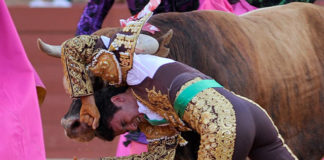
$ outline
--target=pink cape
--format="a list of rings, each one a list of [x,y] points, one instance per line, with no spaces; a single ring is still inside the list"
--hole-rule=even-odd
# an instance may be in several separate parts
[[[233,11],[231,4],[226,0],[199,0],[199,5],[200,3],[198,10],[216,10],[228,12],[232,13]]]
[[[240,1],[233,5],[232,5],[234,13],[234,14],[239,15],[246,13],[253,10],[257,9],[257,8],[251,5],[247,2],[245,1],[247,0],[240,0]]]
[[[0,0],[0,31],[1,35],[0,42],[0,115],[1,119],[0,132],[0,160],[46,160],[43,137],[41,120],[38,100],[36,88],[36,81],[42,85],[42,84],[38,76],[34,70],[27,57],[6,5],[4,0]]]
[[[257,9],[257,8],[253,6],[246,2],[246,0],[241,0],[235,4],[233,5],[232,5],[227,1],[229,0],[199,0],[200,5],[198,9],[199,10],[217,10],[226,12],[233,13],[237,15],[240,15],[247,12]]]

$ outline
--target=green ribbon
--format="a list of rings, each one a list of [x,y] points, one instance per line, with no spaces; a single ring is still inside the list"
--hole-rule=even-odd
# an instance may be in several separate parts
[[[182,119],[184,112],[188,104],[192,99],[194,97],[200,92],[206,89],[210,88],[219,87],[224,87],[218,83],[214,80],[207,79],[209,80],[201,80],[199,81],[194,83],[183,90],[176,99],[174,103],[174,108],[176,112],[180,117]]]

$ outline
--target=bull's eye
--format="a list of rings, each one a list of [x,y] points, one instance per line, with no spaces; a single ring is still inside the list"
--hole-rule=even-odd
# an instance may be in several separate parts
[[[78,121],[74,121],[72,125],[71,124],[71,129],[74,129],[79,127],[80,126],[80,122]]]

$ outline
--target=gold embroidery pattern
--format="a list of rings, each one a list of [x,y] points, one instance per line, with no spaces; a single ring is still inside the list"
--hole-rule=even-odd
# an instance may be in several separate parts
[[[180,146],[184,146],[188,143],[180,134],[175,128],[170,125],[162,126],[154,126],[149,123],[146,121],[144,122],[143,122],[139,125],[140,131],[144,133],[148,141],[148,142],[156,140],[159,140],[167,137],[171,137],[176,135],[180,136],[178,138]]]
[[[120,56],[119,58],[121,70],[122,72],[122,78],[123,82],[127,82],[126,81],[127,72],[132,68],[133,62],[133,56],[135,49],[138,37],[140,33],[143,26],[146,22],[152,15],[152,13],[146,15],[140,19],[127,24],[127,26],[122,29],[122,31],[116,34],[116,37],[110,45],[108,50],[115,53],[118,52]]]
[[[101,160],[173,160],[175,156],[176,150],[176,148],[178,144],[179,139],[179,135],[175,135],[175,136],[163,138],[161,139],[149,142],[148,147],[148,152],[141,153],[140,155],[134,155],[123,157],[111,157],[101,158]]]
[[[139,127],[141,131],[142,132],[144,133],[147,139],[158,139],[162,137],[170,137],[175,135],[179,133],[175,128],[169,125],[163,126],[154,126],[150,124],[146,121],[141,123],[140,123]]]
[[[78,36],[69,40],[65,41],[62,46],[62,54],[61,59],[63,66],[64,75],[67,81],[70,84],[68,89],[72,97],[78,97],[93,94],[93,91],[90,79],[88,73],[86,69],[86,65],[90,63],[93,57],[98,51],[93,51],[97,40],[100,37],[96,36],[92,36],[82,35],[83,36]]]
[[[232,105],[225,97],[220,94],[213,88],[209,88],[197,94],[188,105],[184,114],[183,119],[185,121],[201,135],[201,139],[200,146],[198,153],[198,159],[204,160],[209,159],[232,159],[234,151],[235,140],[236,134],[236,121],[235,112]],[[187,86],[188,86],[201,78],[197,78],[185,84],[180,90],[179,93]]]
[[[167,120],[170,124],[172,126],[179,129],[181,131],[190,131],[191,129],[185,126],[185,125],[181,119],[179,117],[175,111],[173,106],[170,102],[167,95],[164,95],[160,92],[162,91],[156,91],[155,86],[152,86],[154,87],[150,90],[146,88],[146,92],[148,93],[147,98],[148,96],[148,101],[146,101],[140,97],[132,90],[133,91],[133,95],[142,103],[149,108],[149,109],[158,114]]]
[[[122,75],[119,63],[116,58],[114,54],[106,50],[103,49],[99,51],[99,52],[92,61],[93,62],[91,66],[89,68],[92,73],[96,76],[100,77],[105,81],[109,83],[109,85],[117,85],[121,84],[122,80]]]

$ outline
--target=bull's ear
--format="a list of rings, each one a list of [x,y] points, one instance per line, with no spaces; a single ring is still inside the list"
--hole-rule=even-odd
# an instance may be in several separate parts
[[[173,30],[171,28],[167,33],[157,39],[160,45],[159,44],[159,48],[156,54],[154,55],[162,57],[168,57],[170,50],[170,48],[168,48],[167,49],[166,44],[167,46],[172,38],[173,34]]]

